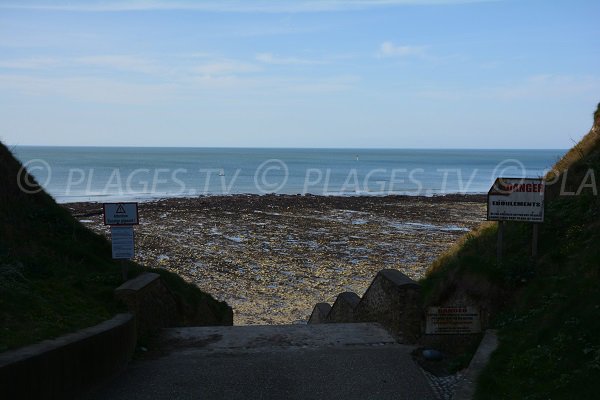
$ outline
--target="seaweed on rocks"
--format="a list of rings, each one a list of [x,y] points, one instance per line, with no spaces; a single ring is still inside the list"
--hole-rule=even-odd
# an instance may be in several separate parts
[[[234,324],[277,324],[305,322],[315,303],[326,300],[332,303],[339,292],[352,291],[362,295],[377,272],[384,268],[395,268],[415,279],[421,278],[429,264],[461,236],[478,225],[485,217],[484,196],[456,195],[429,197],[396,196],[376,197],[339,197],[276,195],[236,195],[170,199],[140,204],[141,225],[136,228],[136,261],[149,267],[160,267],[177,273],[234,308]],[[102,224],[101,205],[94,203],[75,203],[65,205],[72,213],[96,231],[109,235],[109,230]]]

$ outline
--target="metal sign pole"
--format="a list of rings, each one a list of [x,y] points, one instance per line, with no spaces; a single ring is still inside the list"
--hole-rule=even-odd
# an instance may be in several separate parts
[[[502,261],[503,238],[504,230],[504,221],[498,221],[497,238],[497,264],[500,265]]]
[[[128,264],[127,260],[121,260],[122,272],[122,276],[123,282],[126,282],[128,279]]]
[[[534,223],[532,229],[533,227],[532,238],[532,256],[534,259],[537,258],[538,252],[538,245],[539,229],[539,225],[538,223]]]

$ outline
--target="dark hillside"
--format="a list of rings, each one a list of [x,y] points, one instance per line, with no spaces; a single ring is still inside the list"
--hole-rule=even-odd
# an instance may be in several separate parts
[[[500,267],[496,262],[496,223],[487,223],[434,263],[424,282],[428,304],[438,304],[448,298],[467,297],[477,300],[490,315],[491,326],[500,329],[500,345],[478,384],[478,398],[485,399],[587,399],[596,398],[600,373],[600,199],[597,192],[596,180],[600,175],[600,108],[599,104],[592,130],[554,166],[558,176],[549,173],[546,197],[546,218],[540,229],[539,257],[533,260],[530,254],[531,225],[524,223],[508,223],[505,232],[505,256]]]
[[[113,300],[113,290],[122,283],[120,266],[111,259],[110,244],[103,238],[88,230],[70,215],[68,211],[56,204],[52,198],[39,188],[31,176],[20,173],[21,165],[4,145],[0,144],[0,351],[28,344],[99,323],[123,308]],[[183,313],[201,303],[207,303],[214,316],[206,316],[208,323],[219,323],[230,310],[225,303],[218,302],[175,275],[164,271],[155,271],[162,274],[177,297]],[[132,263],[130,268],[133,276],[144,269]],[[19,186],[24,188],[32,193],[25,193]]]

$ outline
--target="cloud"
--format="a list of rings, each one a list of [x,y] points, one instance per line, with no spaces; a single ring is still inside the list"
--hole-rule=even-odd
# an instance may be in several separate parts
[[[266,64],[283,65],[308,65],[323,64],[326,62],[293,57],[280,57],[276,56],[271,53],[260,53],[255,56],[255,59],[258,61]]]
[[[382,7],[391,7],[409,5],[445,5],[491,2],[500,0],[282,0],[278,1],[256,0],[218,0],[196,1],[189,0],[171,1],[164,0],[144,1],[130,1],[103,0],[99,1],[90,1],[72,2],[60,1],[49,4],[48,2],[36,1],[9,2],[0,4],[1,9],[60,11],[83,12],[117,12],[140,11],[181,10],[213,12],[252,13],[284,13],[325,12],[368,9]]]
[[[528,77],[523,81],[488,89],[489,95],[494,97],[508,100],[522,98],[554,98],[577,97],[585,94],[600,93],[600,78],[589,76],[574,76],[547,74],[541,74]]]
[[[122,82],[110,79],[82,77],[64,78],[53,78],[35,77],[23,75],[0,75],[0,88],[4,91],[13,90],[25,95],[36,96],[64,97],[78,101],[101,103],[136,105],[148,104],[160,101],[167,101],[175,96],[175,86],[170,84],[146,84]]]
[[[41,69],[50,67],[54,67],[63,64],[61,60],[54,58],[48,58],[36,57],[34,58],[21,59],[5,60],[0,60],[0,68],[11,69]]]
[[[502,84],[482,86],[475,88],[440,88],[419,90],[418,96],[430,99],[454,101],[469,99],[476,100],[510,101],[523,99],[536,100],[578,98],[585,96],[594,96],[600,92],[600,76],[574,76],[547,74],[541,74]]]
[[[40,70],[61,67],[69,67],[88,66],[126,71],[148,73],[155,73],[164,72],[164,69],[151,60],[131,55],[95,55],[75,58],[65,57],[59,58],[39,57],[35,57],[23,59],[16,59],[0,60],[0,68],[9,69],[32,70]]]
[[[261,71],[261,67],[256,64],[221,58],[210,54],[198,53],[175,56],[177,62],[162,63],[151,58],[140,57],[135,55],[93,55],[78,57],[46,58],[36,57],[25,59],[16,59],[0,60],[0,69],[29,70],[35,70],[41,73],[53,68],[59,71],[67,68],[71,71],[84,70],[88,75],[91,68],[95,74],[101,75],[117,71],[131,72],[137,74],[146,74],[164,78],[184,79],[188,77],[195,77],[199,74],[204,75],[217,76],[239,74]]]
[[[236,60],[209,54],[179,54],[174,57],[157,58],[123,54],[93,54],[84,56],[51,58],[34,57],[26,59],[0,60],[0,91],[6,91],[32,97],[65,98],[82,102],[139,105],[158,103],[180,99],[193,99],[235,94],[243,95],[276,93],[283,94],[306,92],[315,93],[337,92],[351,89],[360,78],[353,76],[304,76],[300,74],[289,74],[283,71],[275,75],[265,67],[269,65],[296,65],[321,64],[326,62],[293,57],[282,57],[267,53],[256,54],[253,61]],[[114,72],[124,71],[128,74]]]
[[[71,76],[67,77],[49,77],[20,74],[0,74],[0,92],[7,93],[11,92],[30,97],[45,97],[51,99],[64,98],[81,102],[124,105],[141,105],[170,103],[184,99],[214,98],[223,95],[247,96],[252,95],[263,96],[286,95],[292,93],[331,93],[352,89],[360,78],[356,76],[336,76],[316,78],[274,77],[232,75],[231,71],[241,71],[239,66],[233,68],[225,63],[204,66],[200,68],[201,74],[181,76],[179,79],[166,82],[133,82],[112,77]]]
[[[352,89],[356,83],[360,81],[360,77],[353,75],[341,75],[337,76],[328,77],[312,80],[290,81],[282,82],[281,86],[284,90],[302,93],[327,93],[344,91]]]
[[[382,43],[379,47],[378,54],[379,57],[403,57],[414,56],[421,57],[425,56],[427,47],[425,46],[399,45],[395,45],[392,41],[387,41]]]
[[[130,55],[97,55],[95,56],[91,56],[81,57],[74,60],[77,63],[92,66],[126,71],[146,73],[159,73],[164,71],[164,68],[162,68],[152,61],[148,59]]]
[[[261,68],[253,64],[235,61],[226,60],[228,61],[221,61],[202,64],[193,68],[193,72],[198,73],[202,75],[214,76],[215,75],[227,75],[260,71]]]

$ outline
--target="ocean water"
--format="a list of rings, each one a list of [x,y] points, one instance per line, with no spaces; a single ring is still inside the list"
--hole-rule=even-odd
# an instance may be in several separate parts
[[[55,147],[16,146],[11,149],[41,185],[59,202],[131,200],[143,201],[159,198],[210,195],[257,194],[376,195],[400,194],[428,196],[453,193],[486,193],[496,177],[540,177],[566,152],[562,149],[553,150],[367,149],[253,149],[231,148],[153,148]]]

